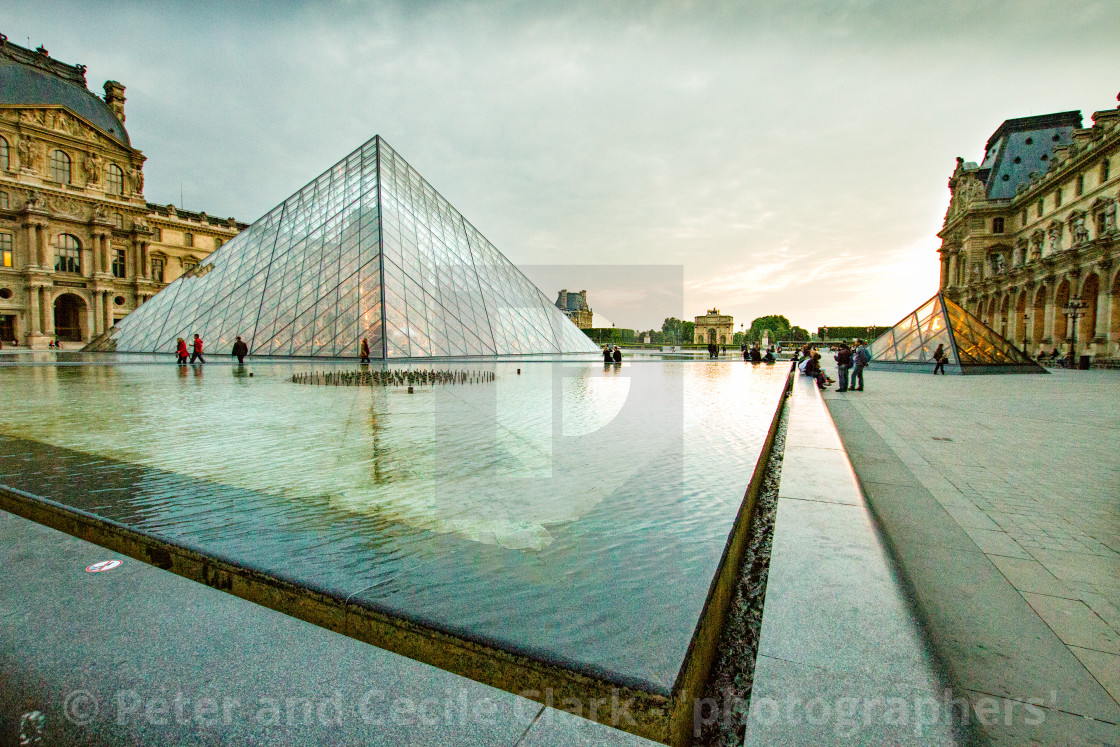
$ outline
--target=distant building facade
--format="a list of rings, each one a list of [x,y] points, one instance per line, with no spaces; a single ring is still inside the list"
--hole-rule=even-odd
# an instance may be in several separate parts
[[[694,317],[694,344],[708,344],[713,343],[721,345],[731,344],[733,340],[734,330],[733,316],[729,315],[722,315],[717,308],[709,309],[706,314]]]
[[[246,224],[147,203],[144,197],[143,154],[131,145],[124,123],[124,86],[114,81],[105,82],[103,99],[86,89],[85,67],[58,62],[42,47],[34,51],[15,45],[0,34],[0,340],[43,349],[51,340],[89,342],[242,230]]]
[[[1092,127],[1082,128],[1082,113],[1075,111],[1006,120],[987,141],[983,163],[966,163],[960,157],[949,181],[951,201],[940,233],[940,286],[946,295],[1032,355],[1040,349],[1067,351],[1074,334],[1073,322],[1063,311],[1071,299],[1083,301],[1085,309],[1076,326],[1077,352],[1100,358],[1120,358],[1120,264],[1118,257],[1117,203],[1120,192],[1120,109],[1094,112]]]
[[[582,290],[577,293],[568,291],[565,289],[560,291],[555,305],[582,330],[592,328],[593,311],[588,306],[586,290]]]

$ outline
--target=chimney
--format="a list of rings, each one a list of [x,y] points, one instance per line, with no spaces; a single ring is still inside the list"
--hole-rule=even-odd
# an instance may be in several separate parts
[[[105,95],[104,99],[112,112],[123,124],[125,120],[124,107],[125,99],[124,95],[125,87],[117,81],[107,81],[104,85]]]
[[[565,309],[567,308],[567,293],[566,289],[564,289],[559,291],[557,300],[556,304],[558,308]]]
[[[587,291],[581,289],[580,294],[582,302],[582,309],[584,310],[588,309],[587,298]]]

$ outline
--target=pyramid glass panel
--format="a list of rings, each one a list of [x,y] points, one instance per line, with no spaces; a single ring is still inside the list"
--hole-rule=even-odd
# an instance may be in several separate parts
[[[362,338],[368,341],[373,358],[428,357],[595,352],[599,349],[469,222],[380,137],[373,137],[212,254],[198,270],[181,277],[88,346],[88,351],[171,352],[176,339],[200,334],[209,352],[224,353],[240,335],[253,355],[356,357]]]
[[[1013,344],[943,294],[937,294],[873,342],[870,347],[873,360],[888,370],[931,370],[935,350],[940,344],[947,359],[947,369],[957,373],[1047,373],[1044,369],[1025,355]]]

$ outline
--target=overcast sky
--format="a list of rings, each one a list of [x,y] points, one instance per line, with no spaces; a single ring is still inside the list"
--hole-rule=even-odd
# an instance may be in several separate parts
[[[778,312],[802,326],[893,323],[937,290],[937,236],[950,195],[945,184],[957,156],[979,161],[987,137],[1007,118],[1069,110],[1091,111],[1115,107],[1120,1],[818,2],[411,2],[21,2],[0,4],[0,30],[16,43],[46,46],[57,60],[86,64],[92,91],[112,78],[126,85],[126,124],[133,144],[147,156],[145,196],[155,203],[182,202],[187,208],[251,222],[376,133],[381,135],[517,265],[550,267],[532,276],[552,298],[560,287],[588,289],[591,306],[622,326],[649,328],[669,315],[692,317],[715,305],[741,322]],[[649,273],[597,272],[595,264],[678,267],[655,275],[684,285],[641,292]]]

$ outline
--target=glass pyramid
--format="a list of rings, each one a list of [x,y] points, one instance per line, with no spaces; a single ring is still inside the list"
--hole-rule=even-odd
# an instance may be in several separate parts
[[[379,136],[375,136],[208,257],[203,265],[169,285],[86,348],[94,351],[172,352],[178,337],[189,341],[197,332],[210,352],[227,353],[240,335],[255,356],[357,357],[361,340],[366,339],[374,359],[509,355],[598,351],[598,347],[550,302],[548,298]]]
[[[964,374],[987,373],[1046,373],[1045,369],[1025,355],[1010,342],[943,294],[939,293],[895,325],[870,345],[872,360],[876,367],[886,370],[917,370],[919,366],[932,369],[934,363],[933,354],[941,344],[947,357],[946,371]]]

